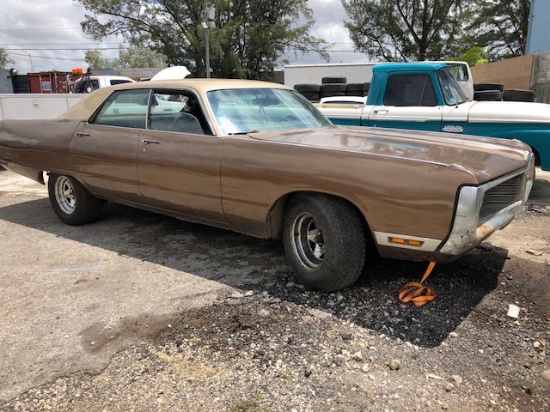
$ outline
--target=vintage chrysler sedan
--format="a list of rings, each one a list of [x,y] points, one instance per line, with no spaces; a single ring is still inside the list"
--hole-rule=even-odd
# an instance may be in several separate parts
[[[65,223],[78,226],[98,219],[105,201],[121,203],[262,238],[282,238],[289,261],[299,281],[318,290],[333,291],[353,284],[370,263],[365,261],[366,247],[376,247],[381,256],[421,261],[449,262],[468,252],[496,230],[503,228],[520,212],[534,181],[534,160],[529,147],[521,142],[415,131],[334,127],[320,112],[296,92],[281,85],[253,81],[192,79],[175,81],[155,81],[121,85],[96,91],[54,121],[0,121],[0,165],[42,183],[47,179],[50,200],[55,213]]]

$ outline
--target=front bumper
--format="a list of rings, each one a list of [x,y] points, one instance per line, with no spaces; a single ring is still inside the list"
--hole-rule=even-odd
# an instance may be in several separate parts
[[[442,254],[457,256],[465,253],[478,245],[495,231],[503,228],[507,225],[523,210],[523,206],[527,200],[534,183],[535,174],[534,167],[534,156],[531,154],[526,168],[507,175],[495,180],[479,186],[463,186],[460,190],[452,229],[447,239],[437,251]],[[499,196],[499,192],[504,192],[506,188],[515,190],[515,195],[503,194]]]

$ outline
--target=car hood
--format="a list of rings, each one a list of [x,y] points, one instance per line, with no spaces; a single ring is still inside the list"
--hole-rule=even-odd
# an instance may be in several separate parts
[[[550,105],[542,103],[520,102],[500,102],[485,101],[481,102],[472,102],[468,114],[468,122],[507,123],[546,123],[550,124]]]
[[[531,152],[528,146],[518,141],[492,138],[482,138],[444,133],[434,133],[418,131],[361,127],[335,127],[273,133],[256,133],[249,136],[255,139],[343,151],[347,151],[387,157],[389,161],[408,161],[429,163],[446,168],[460,169],[470,173],[474,179],[473,183],[483,183],[494,178],[526,167]]]

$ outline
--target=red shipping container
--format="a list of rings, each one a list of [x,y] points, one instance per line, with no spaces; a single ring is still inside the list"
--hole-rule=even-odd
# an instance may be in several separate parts
[[[30,93],[39,93],[43,94],[60,93],[69,93],[70,72],[39,72],[37,73],[28,73],[28,80]]]

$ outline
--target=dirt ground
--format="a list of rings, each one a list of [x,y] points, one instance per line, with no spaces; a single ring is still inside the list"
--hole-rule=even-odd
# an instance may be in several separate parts
[[[334,294],[311,292],[294,283],[281,243],[260,240],[117,205],[108,205],[100,222],[80,227],[68,227],[55,218],[43,186],[0,169],[0,348],[0,410],[140,411],[159,410],[204,411],[549,411],[550,403],[550,173],[539,173],[528,207],[507,228],[455,263],[436,266],[428,282],[438,293],[436,300],[421,308],[400,304],[396,297],[401,285],[419,278],[427,265],[372,258],[369,272],[356,286]],[[506,316],[510,303],[521,307],[518,320]]]

